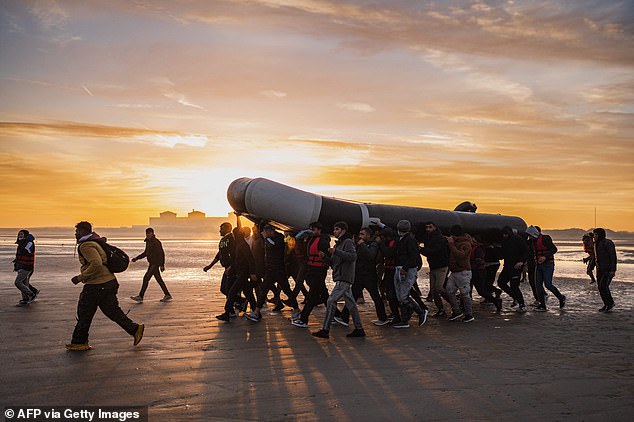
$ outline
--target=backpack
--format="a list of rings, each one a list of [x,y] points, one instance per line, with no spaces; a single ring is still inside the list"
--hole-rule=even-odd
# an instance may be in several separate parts
[[[106,255],[106,263],[104,264],[110,272],[115,273],[119,273],[124,271],[128,268],[130,260],[128,255],[124,251],[117,247],[106,242],[102,241],[92,240],[100,246],[104,251]],[[79,254],[83,256],[78,248]]]

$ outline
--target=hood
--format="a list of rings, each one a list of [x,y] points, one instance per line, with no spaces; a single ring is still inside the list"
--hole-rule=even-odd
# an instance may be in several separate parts
[[[17,233],[25,233],[25,237],[22,242],[26,243],[35,241],[35,237],[27,230],[21,230]],[[19,244],[20,242],[20,240],[16,238],[15,244]]]
[[[98,241],[105,242],[108,240],[104,237],[100,237],[97,233],[93,232],[92,233],[83,237],[78,240],[77,241],[78,244],[83,243],[87,241]]]
[[[535,226],[531,225],[525,230],[526,234],[535,239],[539,237],[540,233],[538,229]]]

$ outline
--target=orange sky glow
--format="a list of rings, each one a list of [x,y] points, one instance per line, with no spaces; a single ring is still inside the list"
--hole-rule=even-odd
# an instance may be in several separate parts
[[[183,215],[194,208],[215,216],[230,212],[225,189],[238,177],[264,177],[317,193],[360,201],[449,209],[466,200],[476,202],[479,212],[515,215],[544,228],[593,227],[596,207],[597,226],[634,232],[634,9],[628,1],[482,1],[414,2],[335,0],[173,1],[29,1],[7,0],[0,7],[0,227],[70,226],[83,219],[102,227],[148,223],[147,218],[167,209]]]

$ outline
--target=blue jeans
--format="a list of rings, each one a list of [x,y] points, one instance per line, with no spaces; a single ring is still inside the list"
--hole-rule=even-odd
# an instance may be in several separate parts
[[[563,295],[559,291],[553,284],[554,267],[555,267],[554,261],[546,261],[541,264],[537,264],[535,269],[536,273],[535,280],[538,299],[542,305],[545,305],[545,298],[546,294],[544,288],[544,286],[554,294],[560,301],[563,299]]]

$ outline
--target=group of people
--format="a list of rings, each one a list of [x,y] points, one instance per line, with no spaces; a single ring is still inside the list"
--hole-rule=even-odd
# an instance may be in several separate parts
[[[484,241],[468,234],[458,225],[452,226],[448,237],[432,222],[420,223],[415,231],[408,220],[399,221],[395,231],[379,222],[363,228],[354,237],[345,221],[334,223],[333,232],[336,242],[332,247],[321,223],[313,221],[308,228],[298,233],[286,233],[286,237],[269,224],[262,226],[242,227],[238,216],[238,227],[234,228],[227,222],[222,224],[218,255],[202,270],[207,271],[219,261],[224,268],[220,291],[226,296],[224,312],[216,317],[228,323],[241,312],[251,321],[258,322],[262,319],[261,310],[268,299],[274,303],[273,313],[279,313],[286,305],[292,308],[291,324],[306,329],[312,309],[321,304],[327,305],[321,330],[312,333],[317,337],[328,338],[332,322],[347,326],[351,315],[355,329],[348,336],[359,337],[366,336],[356,304],[366,289],[374,302],[377,318],[373,323],[379,326],[390,325],[395,328],[409,328],[411,317],[416,313],[419,326],[426,322],[429,312],[417,282],[418,272],[422,266],[421,255],[426,257],[429,265],[429,293],[427,300],[432,301],[437,309],[431,317],[474,322],[472,299],[473,289],[499,312],[502,308],[502,292],[507,293],[518,312],[527,312],[527,307],[520,285],[527,273],[533,295],[535,312],[547,312],[547,289],[558,299],[559,308],[565,308],[566,298],[553,283],[555,246],[551,237],[542,233],[538,226],[528,226],[523,238],[510,227],[503,227],[500,239]],[[610,312],[615,305],[608,288],[616,270],[616,254],[613,242],[606,238],[605,229],[598,228],[593,231],[593,256],[596,263],[599,288],[604,304],[600,311]],[[332,268],[333,289],[329,293],[326,286],[327,268]],[[300,291],[304,292],[304,305],[301,309],[297,297]],[[451,315],[445,313],[445,302],[449,304]],[[289,278],[295,279],[295,287],[291,288]],[[344,306],[339,310],[338,303],[343,297]],[[504,263],[497,277],[501,259]],[[273,291],[273,299],[267,298]],[[281,291],[287,296],[281,299]]]
[[[390,325],[395,328],[409,328],[412,315],[416,314],[419,327],[426,323],[429,313],[417,282],[418,273],[423,264],[421,256],[425,256],[429,265],[429,294],[426,298],[438,308],[432,317],[473,322],[472,289],[499,312],[502,308],[501,292],[507,293],[520,313],[527,310],[520,283],[526,270],[534,299],[535,311],[547,311],[547,289],[558,299],[560,309],[566,305],[566,297],[553,284],[555,246],[550,236],[543,234],[538,226],[528,226],[525,239],[509,227],[503,227],[501,242],[474,238],[457,225],[452,227],[446,237],[433,222],[420,223],[415,231],[408,220],[400,220],[394,230],[377,221],[353,235],[344,220],[333,225],[334,245],[321,222],[312,222],[305,231],[283,235],[269,224],[242,227],[239,216],[236,229],[228,222],[221,224],[219,250],[212,262],[202,269],[207,271],[219,262],[224,268],[220,290],[226,296],[224,311],[216,317],[228,323],[242,311],[249,321],[260,322],[266,301],[272,301],[275,305],[271,312],[278,313],[287,306],[292,308],[291,325],[307,329],[312,310],[322,303],[327,308],[321,329],[312,333],[314,337],[329,338],[332,322],[347,326],[351,315],[354,328],[347,337],[366,336],[356,303],[366,289],[374,302],[377,318],[371,322],[378,326]],[[75,284],[84,284],[77,306],[77,321],[68,350],[77,351],[89,350],[88,336],[92,320],[98,308],[133,337],[136,346],[143,338],[144,326],[133,321],[120,309],[117,296],[119,285],[115,275],[108,267],[108,246],[105,239],[96,234],[89,222],[83,221],[74,226],[81,273],[70,280]],[[615,305],[609,287],[616,271],[616,249],[603,228],[597,228],[583,238],[591,282],[596,282],[604,305],[599,311],[610,312]],[[18,306],[25,306],[35,300],[40,291],[29,282],[34,270],[36,251],[34,236],[27,230],[19,230],[14,268],[17,273],[15,284],[22,294]],[[145,251],[131,260],[148,259],[148,265],[139,294],[130,298],[142,304],[151,277],[155,278],[164,293],[163,302],[170,301],[172,297],[161,276],[165,268],[165,253],[152,228],[147,228]],[[326,283],[328,268],[332,269],[333,288],[329,293]],[[444,302],[449,303],[451,314],[446,316]],[[304,297],[302,309],[298,300],[300,291]],[[503,266],[495,283],[501,259]],[[344,305],[340,310],[338,303],[343,297]],[[289,277],[295,281],[294,289],[289,282]]]

